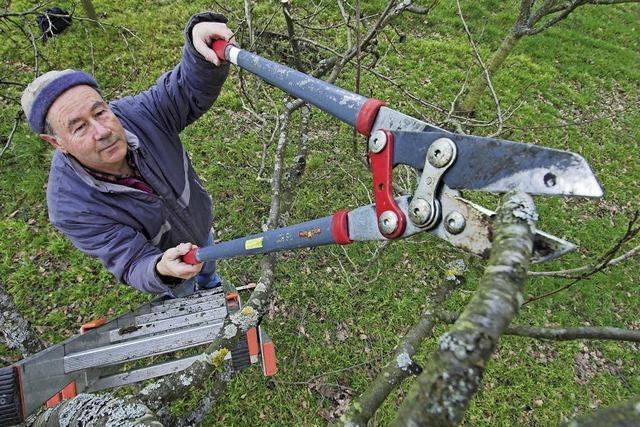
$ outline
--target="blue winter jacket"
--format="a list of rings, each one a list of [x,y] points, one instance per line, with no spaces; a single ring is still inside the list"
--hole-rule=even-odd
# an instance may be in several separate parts
[[[157,193],[149,194],[136,189],[95,179],[72,157],[56,151],[52,161],[47,190],[48,211],[51,223],[69,238],[76,247],[91,256],[99,258],[103,265],[122,282],[148,293],[165,293],[170,291],[170,283],[164,282],[154,269],[164,250],[184,242],[191,242],[201,246],[205,245],[212,222],[212,207],[211,200],[193,169],[188,155],[181,143],[179,133],[208,110],[216,99],[228,73],[228,65],[217,67],[207,61],[193,48],[190,29],[197,23],[203,21],[227,22],[223,16],[211,12],[192,16],[185,31],[186,41],[181,62],[172,70],[161,76],[151,88],[137,95],[121,98],[109,104],[126,131],[130,152],[143,178]]]

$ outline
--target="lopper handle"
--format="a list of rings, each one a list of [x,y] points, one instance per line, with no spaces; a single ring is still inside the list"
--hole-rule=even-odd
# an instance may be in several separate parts
[[[229,41],[223,39],[219,39],[212,42],[211,45],[212,50],[213,50],[221,61],[226,61],[225,52],[226,47],[230,44]]]
[[[197,251],[198,253],[198,248],[193,248],[186,254],[182,257],[182,261],[185,263],[193,265],[198,264],[202,261],[198,261]]]
[[[367,98],[301,72],[241,49],[237,46],[225,40],[215,40],[210,45],[220,60],[229,62],[259,77],[268,83],[286,92],[292,96],[301,99],[344,122],[356,128],[359,133],[369,137],[379,110],[385,103],[374,98]]]

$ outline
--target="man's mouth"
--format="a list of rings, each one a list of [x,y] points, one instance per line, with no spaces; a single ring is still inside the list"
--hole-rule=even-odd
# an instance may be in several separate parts
[[[113,147],[118,143],[119,139],[117,139],[110,143],[109,143],[98,150],[100,152],[107,150]]]

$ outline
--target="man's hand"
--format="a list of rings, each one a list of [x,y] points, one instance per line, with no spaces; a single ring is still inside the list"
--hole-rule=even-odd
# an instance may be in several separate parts
[[[233,32],[224,23],[212,22],[200,22],[193,27],[192,34],[193,46],[207,61],[211,62],[217,66],[219,66],[221,62],[215,53],[210,47],[211,43],[215,40],[222,39],[233,42]]]
[[[175,277],[182,279],[190,279],[199,273],[203,266],[203,263],[193,265],[182,262],[182,256],[188,253],[192,248],[196,248],[196,246],[190,243],[182,243],[175,247],[166,250],[160,260],[156,265],[156,269],[159,274],[163,276]]]

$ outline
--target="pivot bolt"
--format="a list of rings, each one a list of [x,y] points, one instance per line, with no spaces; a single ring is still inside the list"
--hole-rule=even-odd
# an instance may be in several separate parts
[[[430,204],[425,200],[421,198],[414,198],[411,202],[409,208],[409,216],[413,223],[420,226],[428,222],[432,214],[432,210]]]
[[[461,233],[465,229],[466,225],[466,221],[463,215],[456,211],[452,211],[445,217],[444,224],[447,231],[451,234],[456,235]]]
[[[429,163],[436,168],[441,168],[447,166],[452,160],[455,153],[455,145],[451,139],[447,138],[440,138],[432,143],[428,150],[427,157]]]
[[[379,216],[378,221],[379,228],[383,234],[391,234],[397,229],[399,220],[398,219],[397,214],[390,210],[385,211]]]
[[[381,130],[378,130],[372,134],[369,140],[369,147],[370,151],[374,153],[378,153],[384,149],[387,143],[387,137],[386,133]]]

